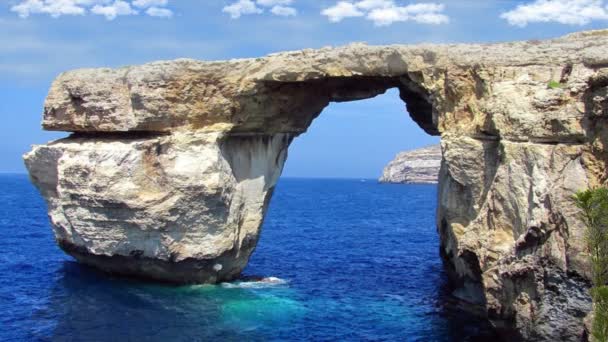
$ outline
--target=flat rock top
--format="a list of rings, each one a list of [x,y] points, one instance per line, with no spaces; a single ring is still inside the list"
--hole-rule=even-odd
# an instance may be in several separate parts
[[[542,41],[538,40],[488,44],[433,44],[370,46],[358,43],[336,48],[311,49],[273,54],[255,61],[263,64],[262,68],[248,75],[250,79],[289,82],[328,77],[366,75],[383,75],[390,76],[399,75],[404,72],[429,67],[445,68],[451,65],[470,66],[485,64],[498,66],[561,65],[567,62],[576,63],[583,63],[589,67],[608,65],[608,29],[602,30],[579,32],[555,39]]]
[[[82,69],[63,73],[53,83],[45,104],[43,127],[48,130],[83,131],[171,131],[179,128],[221,131],[242,123],[253,121],[266,113],[294,112],[293,108],[280,107],[281,102],[293,101],[278,84],[298,82],[315,82],[338,78],[372,77],[382,79],[407,75],[431,75],[451,68],[475,66],[481,68],[541,66],[562,66],[566,63],[582,64],[589,68],[608,66],[608,29],[577,33],[551,40],[490,44],[406,45],[372,46],[358,43],[336,48],[311,49],[273,54],[266,57],[208,62],[185,59],[155,62],[142,65],[118,68]],[[315,93],[316,89],[314,85],[299,92]],[[428,80],[422,77],[414,81],[422,84]]]
[[[401,152],[396,156],[395,160],[441,160],[441,147],[438,143],[437,145],[433,145],[420,148],[412,150]]]
[[[421,66],[446,67],[450,65],[469,65],[486,64],[512,66],[536,64],[541,65],[561,65],[565,62],[583,63],[590,67],[608,65],[608,29],[603,30],[584,31],[549,40],[534,40],[486,44],[430,44],[374,46],[363,43],[354,43],[344,46],[281,52],[258,58],[236,59],[221,61],[203,61],[191,59],[179,59],[167,61],[158,61],[136,66],[128,66],[115,69],[102,68],[74,70],[63,74],[60,78],[66,75],[90,77],[92,73],[100,77],[109,77],[116,74],[126,76],[130,74],[163,72],[169,74],[181,71],[198,72],[209,74],[221,73],[227,79],[240,80],[293,82],[330,77],[357,76],[392,76],[401,75],[404,67]]]

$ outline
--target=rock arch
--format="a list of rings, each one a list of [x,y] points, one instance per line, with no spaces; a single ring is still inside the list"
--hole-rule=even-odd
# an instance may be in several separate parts
[[[487,45],[350,46],[282,53],[256,59],[205,62],[183,59],[115,69],[87,69],[64,73],[53,83],[45,104],[43,128],[73,132],[71,137],[36,147],[24,157],[32,179],[46,200],[58,245],[80,261],[107,271],[176,282],[215,282],[237,278],[256,245],[265,211],[293,138],[302,133],[330,102],[369,98],[397,86],[411,116],[427,133],[441,136],[443,157],[437,218],[442,254],[460,297],[483,308],[496,327],[519,338],[551,339],[558,338],[577,339],[582,333],[582,318],[590,309],[586,279],[589,274],[584,250],[583,228],[569,197],[575,191],[605,182],[607,156],[604,151],[608,80],[606,52],[608,31],[588,31],[544,42],[535,41]]]

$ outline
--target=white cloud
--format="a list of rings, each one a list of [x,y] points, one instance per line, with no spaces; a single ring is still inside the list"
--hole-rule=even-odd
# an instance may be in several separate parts
[[[108,20],[114,20],[118,16],[138,15],[138,12],[131,7],[130,3],[121,0],[117,0],[113,3],[108,5],[96,5],[91,9],[91,13],[99,15],[103,15]]]
[[[530,3],[519,5],[515,9],[501,14],[501,18],[505,19],[512,25],[524,27],[531,23],[539,23],[554,22],[571,25],[584,25],[596,20],[608,20],[608,8],[604,0],[536,0]]]
[[[133,0],[132,4],[136,7],[142,8],[155,7],[162,7],[168,5],[168,0]]]
[[[285,17],[291,16],[295,16],[297,15],[297,11],[295,8],[287,6],[277,5],[278,6],[273,6],[271,10],[271,13],[276,15],[279,16],[287,16]]]
[[[169,0],[133,0],[132,5],[139,8],[148,8],[145,12],[148,16],[154,17],[165,18],[169,18],[173,17],[173,11],[165,7],[169,4]]]
[[[445,7],[443,4],[431,3],[420,3],[403,6],[398,5],[394,0],[363,0],[355,2],[345,1],[341,1],[333,6],[323,10],[321,14],[328,17],[331,22],[339,22],[346,18],[353,17],[360,17],[364,16],[378,26],[386,26],[396,22],[401,22],[412,21],[423,24],[444,24],[449,22],[448,16],[444,14]]]
[[[168,0],[134,0],[130,2],[125,0],[23,0],[9,9],[16,13],[22,18],[27,18],[31,15],[36,14],[46,14],[56,18],[63,16],[73,15],[85,15],[90,13],[105,16],[108,20],[112,20],[121,15],[137,15],[138,13],[132,6],[140,8],[149,8],[145,13],[151,16],[162,17],[170,17],[173,13],[168,9],[162,7],[168,5]]]
[[[146,10],[146,14],[153,17],[170,18],[173,16],[173,12],[170,10],[166,8],[156,7],[151,7]]]
[[[261,6],[269,7],[280,6],[284,6],[291,5],[293,2],[293,0],[257,0],[257,4]]]
[[[263,12],[263,10],[257,7],[253,1],[249,0],[240,0],[230,5],[226,6],[221,11],[227,13],[234,19],[239,19],[242,15],[253,14],[259,14]]]
[[[59,0],[55,1],[45,0],[25,0],[20,3],[11,7],[11,11],[16,12],[20,17],[25,18],[29,17],[32,14],[47,14],[55,18],[65,15],[84,15],[86,11],[83,5],[87,5],[88,1],[86,1],[87,3],[83,3],[83,1],[73,0]]]
[[[91,13],[105,16],[109,20],[114,20],[117,16],[122,15],[136,15],[139,13],[133,9],[129,3],[121,0],[117,0],[113,3],[106,6],[96,5],[91,8]]]
[[[229,5],[224,7],[222,11],[229,14],[233,19],[238,19],[243,15],[264,13],[264,8],[270,8],[270,13],[279,16],[293,16],[297,15],[297,11],[295,7],[287,6],[292,4],[295,0],[239,0]]]
[[[356,2],[356,7],[357,7],[363,10],[370,10],[395,7],[395,3],[391,0],[364,0]]]
[[[412,21],[423,24],[435,24],[435,25],[447,23],[449,22],[449,18],[442,13],[445,7],[444,5],[431,3],[422,3],[405,6],[396,6],[372,9],[367,16],[367,19],[372,20],[376,25],[381,26],[389,25],[395,22],[399,22]]]
[[[352,3],[344,1],[340,1],[335,5],[322,11],[321,14],[328,17],[331,22],[341,22],[344,18],[355,17],[359,17],[364,16],[364,13],[358,9],[358,7]]]

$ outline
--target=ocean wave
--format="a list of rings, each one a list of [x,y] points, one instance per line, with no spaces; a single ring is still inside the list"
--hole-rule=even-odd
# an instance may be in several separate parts
[[[249,280],[237,281],[230,283],[221,283],[220,285],[225,288],[254,288],[252,289],[260,288],[264,288],[285,285],[288,283],[287,281],[276,277],[266,277],[261,279]]]

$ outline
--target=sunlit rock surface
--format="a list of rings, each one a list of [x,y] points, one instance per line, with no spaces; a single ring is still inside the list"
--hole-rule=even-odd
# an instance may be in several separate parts
[[[423,184],[437,184],[442,158],[440,144],[399,153],[384,169],[379,181],[383,183]]]
[[[43,128],[75,132],[70,138],[36,147],[24,157],[32,179],[47,201],[56,238],[63,249],[81,261],[107,271],[175,282],[215,282],[232,279],[243,269],[256,244],[264,214],[293,138],[302,133],[329,103],[374,97],[390,88],[398,88],[412,118],[429,134],[440,135],[443,158],[439,179],[438,227],[442,254],[459,297],[483,308],[494,325],[512,339],[578,340],[583,330],[583,320],[591,306],[587,292],[589,272],[584,244],[584,228],[570,197],[575,191],[606,183],[608,100],[608,31],[589,31],[551,40],[482,45],[367,46],[360,43],[344,47],[281,53],[262,58],[212,62],[189,60],[166,61],[116,69],[89,69],[63,73],[52,85],[45,105]]]

